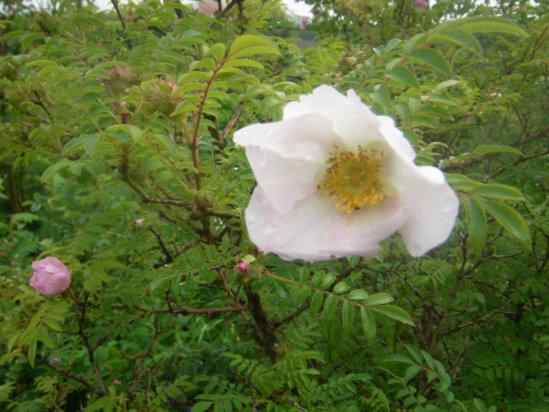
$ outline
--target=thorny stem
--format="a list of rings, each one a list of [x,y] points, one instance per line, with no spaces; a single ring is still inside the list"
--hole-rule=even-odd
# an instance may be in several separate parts
[[[95,351],[99,345],[92,346],[90,341],[89,336],[86,332],[85,325],[87,321],[87,315],[88,301],[89,295],[86,293],[84,297],[84,301],[80,302],[76,301],[76,303],[79,308],[78,333],[87,351],[89,361],[91,365],[95,372],[97,384],[98,384],[102,393],[106,394],[107,390],[106,386],[102,378],[95,356]]]
[[[198,144],[198,138],[200,126],[204,108],[210,89],[212,85],[226,61],[225,57],[218,62],[206,84],[206,86],[199,102],[198,107],[194,115],[194,125],[191,144],[192,157],[193,165],[195,169],[195,182],[197,190],[200,190],[201,185],[199,167]]]
[[[253,291],[247,279],[243,280],[243,288],[248,301],[248,308],[251,315],[254,320],[254,323],[256,331],[256,338],[261,345],[273,363],[277,358],[276,346],[277,342],[277,338],[275,334],[275,329],[272,323],[268,319],[262,306],[260,295]]]

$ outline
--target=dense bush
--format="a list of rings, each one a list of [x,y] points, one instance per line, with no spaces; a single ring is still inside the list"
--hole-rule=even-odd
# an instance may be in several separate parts
[[[549,181],[549,18],[547,2],[499,1],[492,6],[446,0],[424,10],[409,2],[314,1],[315,21],[305,32],[288,22],[278,1],[245,0],[210,18],[177,3],[149,1],[119,7],[119,13],[99,11],[91,6],[62,2],[48,11],[35,11],[18,2],[5,2],[0,32],[0,408],[9,411],[416,411],[549,411],[549,217],[547,209]],[[255,182],[243,150],[233,145],[232,132],[251,123],[280,120],[283,105],[322,83],[356,91],[377,113],[394,117],[418,153],[417,163],[441,167],[461,200],[460,218],[448,242],[422,258],[410,258],[397,235],[386,241],[377,258],[348,258],[313,264],[260,254],[249,240],[242,216]],[[58,257],[72,273],[72,287],[57,297],[45,297],[30,287],[31,263],[47,256]]]

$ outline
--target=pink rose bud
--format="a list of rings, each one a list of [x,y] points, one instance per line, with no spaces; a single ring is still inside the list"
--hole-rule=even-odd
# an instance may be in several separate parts
[[[32,266],[34,271],[29,283],[31,287],[43,295],[48,296],[52,296],[60,294],[66,290],[71,285],[71,273],[67,267],[58,259],[55,257],[47,257],[41,260],[33,261]]]
[[[215,13],[219,10],[219,6],[217,2],[212,0],[200,0],[200,1],[197,6],[197,9],[199,13],[212,17],[216,14]]]
[[[241,273],[245,273],[247,272],[250,265],[250,263],[246,261],[243,260],[238,263],[235,270]]]
[[[429,1],[427,0],[415,0],[415,4],[416,8],[423,9],[427,9],[429,6]]]

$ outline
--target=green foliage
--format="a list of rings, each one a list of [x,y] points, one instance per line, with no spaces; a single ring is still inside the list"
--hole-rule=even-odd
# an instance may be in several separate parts
[[[547,139],[549,29],[547,3],[498,1],[494,6],[448,0],[420,10],[409,1],[310,0],[316,16],[305,32],[287,19],[279,1],[245,0],[210,18],[176,2],[146,1],[103,12],[81,2],[53,2],[50,10],[36,11],[17,1],[3,2],[0,12],[0,389],[0,411],[103,411],[444,412],[547,411],[549,398],[547,368],[549,239]],[[421,259],[410,259],[397,236],[385,242],[377,258],[351,258],[316,264],[290,263],[258,252],[247,237],[242,217],[255,182],[243,152],[232,143],[232,132],[251,123],[280,120],[283,104],[323,83],[354,90],[379,114],[392,116],[417,151],[417,164],[439,166],[461,199],[459,222],[448,242]],[[58,297],[42,297],[28,286],[32,262],[46,256],[57,256],[72,270],[72,288]],[[234,269],[241,259],[251,262],[247,274]]]

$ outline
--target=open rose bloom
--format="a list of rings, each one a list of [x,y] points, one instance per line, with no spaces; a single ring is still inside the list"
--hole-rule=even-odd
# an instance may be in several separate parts
[[[415,166],[415,151],[391,118],[374,114],[352,90],[345,97],[332,87],[322,86],[285,106],[282,121],[264,124],[254,124],[235,132],[235,142],[244,147],[258,184],[253,194],[246,212],[246,223],[251,240],[264,252],[272,252],[287,260],[298,259],[316,261],[347,256],[373,256],[379,251],[381,241],[398,231],[402,237],[410,254],[420,256],[445,241],[453,228],[459,208],[458,198],[448,185],[442,172],[435,167]]]
[[[71,285],[71,274],[67,267],[58,259],[55,257],[47,257],[41,260],[33,262],[32,265],[34,271],[29,283],[32,288],[33,288],[43,295],[48,296],[52,296],[60,294],[66,290]]]

